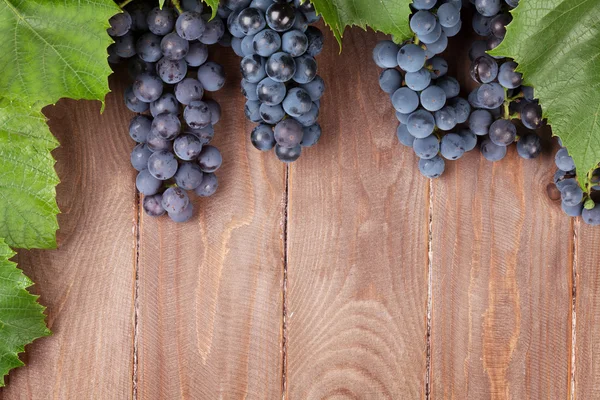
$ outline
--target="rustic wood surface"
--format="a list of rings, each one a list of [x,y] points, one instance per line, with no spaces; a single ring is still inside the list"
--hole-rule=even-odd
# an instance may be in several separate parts
[[[433,182],[420,177],[412,151],[397,144],[392,106],[376,84],[378,70],[370,60],[370,50],[380,36],[354,28],[346,33],[342,56],[330,34],[318,63],[329,90],[322,102],[323,139],[289,168],[253,148],[248,137],[252,125],[244,121],[237,57],[225,51],[216,56],[228,71],[229,85],[216,96],[224,110],[215,141],[225,156],[216,197],[194,200],[197,212],[193,222],[181,225],[143,215],[128,158],[133,145],[126,132],[131,115],[121,103],[124,76],[112,79],[105,114],[99,115],[99,103],[63,101],[45,111],[62,146],[55,154],[62,183],[58,188],[61,226],[58,251],[20,251],[16,261],[36,283],[32,290],[48,308],[48,322],[55,335],[34,342],[23,357],[28,366],[11,371],[1,399],[495,399],[600,399],[600,311],[600,230],[569,219],[562,213],[551,184],[553,172],[551,143],[541,159],[523,162],[512,149],[506,159],[493,165],[474,152],[448,166],[444,177]],[[466,54],[451,49],[452,69]]]

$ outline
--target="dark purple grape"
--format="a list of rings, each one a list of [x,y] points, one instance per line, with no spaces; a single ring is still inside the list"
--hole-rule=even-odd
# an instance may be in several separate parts
[[[145,143],[150,132],[152,124],[152,120],[146,116],[142,115],[138,115],[133,117],[130,123],[129,128],[129,133],[131,138],[138,143]]]
[[[302,140],[303,134],[303,129],[302,125],[298,122],[292,119],[287,119],[280,122],[275,126],[274,131],[274,137],[278,145],[284,147],[288,148],[292,148],[300,144]]]
[[[144,196],[143,205],[144,210],[146,214],[152,217],[158,217],[164,215],[166,212],[162,206],[162,194],[154,194],[156,195]]]
[[[183,60],[171,60],[164,57],[158,61],[156,66],[157,72],[162,81],[168,84],[175,84],[179,82],[184,79],[187,73],[187,63]]]
[[[201,100],[204,94],[204,90],[201,84],[198,80],[191,78],[185,78],[175,86],[175,96],[181,104],[188,105],[192,101],[197,100]]]
[[[126,33],[125,35],[121,36],[115,38],[115,45],[114,49],[116,55],[122,58],[128,58],[132,57],[136,54],[135,43],[135,38],[132,33]]]
[[[124,91],[124,100],[127,108],[132,111],[137,113],[141,113],[147,111],[149,106],[147,102],[143,102],[136,97],[133,91],[132,85]]]
[[[162,200],[161,204],[166,211],[170,213],[180,213],[184,211],[187,207],[190,202],[187,194],[185,190],[181,188],[177,187],[170,187],[164,192],[162,196]]]
[[[162,52],[160,46],[161,40],[162,38],[150,32],[147,32],[138,38],[136,45],[136,52],[139,57],[143,60],[147,62],[155,62],[159,60],[162,56]]]
[[[221,166],[222,162],[222,157],[220,151],[216,147],[209,145],[205,145],[202,149],[198,157],[198,161],[199,165],[203,172],[209,172],[207,173],[215,172]]]
[[[133,83],[133,92],[138,99],[144,102],[149,103],[154,101],[158,99],[162,94],[163,88],[163,84],[160,78],[154,75],[147,73],[142,73],[136,77]]]
[[[530,129],[536,129],[540,128],[543,124],[542,108],[535,102],[530,102],[525,104],[521,110],[521,120],[524,126]]]
[[[176,184],[181,188],[185,190],[193,190],[197,188],[201,183],[203,179],[203,173],[198,165],[194,163],[189,162],[185,162],[180,165],[177,172],[174,177]]]
[[[173,150],[176,155],[181,159],[186,161],[190,161],[196,159],[200,153],[202,149],[202,143],[199,138],[192,134],[184,134],[179,136],[174,140],[173,145]]]
[[[212,196],[216,191],[218,187],[218,181],[216,175],[213,173],[204,173],[203,178],[201,183],[195,190],[196,194],[201,197],[205,197]]]
[[[132,19],[130,15],[126,10],[113,16],[109,19],[109,23],[111,27],[107,29],[107,32],[110,36],[115,37],[122,36],[129,32],[132,25]]]
[[[192,101],[189,105],[185,107],[183,115],[185,122],[193,129],[199,129],[211,124],[211,112],[208,106],[205,102],[201,101]]]
[[[292,79],[296,71],[296,64],[294,58],[288,54],[284,52],[278,52],[269,57],[266,63],[265,69],[268,76],[272,79],[278,82],[286,82]]]
[[[300,157],[302,149],[300,145],[290,148],[283,147],[277,144],[275,147],[275,153],[279,160],[286,163],[290,163],[296,161]]]
[[[245,35],[254,35],[256,34],[265,28],[266,24],[265,18],[262,11],[256,8],[250,7],[241,11],[238,16],[238,23]]]
[[[295,9],[290,4],[284,3],[274,3],[267,9],[266,16],[266,21],[270,28],[278,32],[284,32],[292,28],[295,22]]]
[[[164,56],[165,57],[171,60],[181,60],[188,54],[189,50],[189,42],[178,35],[176,33],[172,32],[163,37],[161,41],[161,50]]]
[[[205,23],[200,13],[193,11],[185,11],[181,13],[177,19],[175,24],[177,35],[187,41],[192,41],[200,38],[205,30]]]
[[[152,123],[152,132],[162,138],[166,140],[172,140],[176,138],[179,134],[181,130],[181,124],[177,115],[168,113],[164,113],[155,117]]]
[[[146,22],[147,22],[148,28],[154,34],[162,36],[167,34],[172,31],[175,25],[175,13],[173,9],[169,7],[164,7],[162,10],[158,7],[154,7],[148,14]]]
[[[161,114],[166,113],[178,114],[179,110],[179,104],[175,96],[171,93],[164,93],[161,97],[150,104],[150,111],[153,117],[155,117]]]
[[[486,54],[477,58],[471,63],[470,72],[472,79],[479,83],[487,83],[491,82],[495,80],[498,74],[498,65],[495,59]]]
[[[274,137],[273,128],[271,125],[264,124],[260,124],[254,128],[251,134],[251,142],[255,148],[261,151],[269,151],[275,146],[276,142]]]
[[[306,29],[305,34],[308,40],[308,45],[306,53],[313,57],[315,57],[321,53],[323,48],[323,44],[324,40],[322,31],[316,27],[310,26]]]

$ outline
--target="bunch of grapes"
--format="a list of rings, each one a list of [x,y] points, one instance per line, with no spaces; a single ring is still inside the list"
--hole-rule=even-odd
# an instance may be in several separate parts
[[[290,0],[225,0],[220,8],[219,16],[227,17],[227,27],[232,36],[231,45],[236,54],[241,57],[242,93],[247,99],[245,106],[245,115],[251,121],[260,124],[251,132],[251,141],[258,150],[267,151],[274,149],[279,160],[288,163],[298,159],[303,147],[313,146],[320,139],[321,127],[317,122],[320,106],[320,101],[325,89],[324,81],[317,73],[317,64],[315,58],[323,49],[323,33],[317,28],[309,25],[319,19],[310,1]]]
[[[221,154],[217,148],[209,144],[214,136],[214,126],[220,119],[221,110],[218,103],[205,97],[205,93],[219,90],[225,83],[224,71],[221,65],[208,60],[208,46],[227,39],[223,22],[218,18],[210,21],[210,13],[204,13],[201,0],[187,0],[181,2],[182,9],[178,12],[174,7],[154,8],[142,2],[132,4],[127,10],[112,17],[108,31],[115,41],[109,48],[109,62],[116,63],[123,59],[129,59],[129,71],[134,83],[125,90],[124,98],[126,106],[138,115],[133,117],[129,126],[129,134],[137,144],[131,154],[131,164],[139,172],[136,179],[137,190],[144,195],[143,208],[149,216],[160,216],[167,213],[174,222],[185,222],[191,218],[194,209],[186,191],[193,191],[199,196],[210,196],[215,193],[218,183],[215,173],[222,163]]]
[[[403,43],[399,46],[391,41],[380,41],[373,50],[374,61],[379,67],[384,68],[379,77],[379,83],[382,90],[390,95],[392,104],[400,123],[397,130],[398,139],[402,144],[412,148],[419,159],[419,171],[428,178],[435,178],[441,176],[445,169],[445,160],[458,160],[464,153],[473,149],[477,143],[476,135],[468,129],[458,129],[459,125],[467,121],[471,112],[469,102],[459,96],[460,88],[459,82],[453,77],[447,76],[448,64],[439,54],[446,50],[448,43],[448,37],[453,37],[460,32],[462,24],[460,13],[462,6],[461,0],[440,1],[436,0],[415,0],[412,5],[414,12],[410,20],[410,25],[414,38]]]
[[[586,224],[596,226],[600,225],[600,168],[593,169],[586,179],[586,187],[584,191],[579,184],[577,178],[577,173],[574,162],[567,149],[563,147],[559,140],[561,147],[555,155],[555,163],[558,169],[554,176],[554,182],[561,195],[561,205],[564,212],[571,217],[581,217]]]
[[[499,46],[506,34],[506,27],[512,19],[509,9],[518,6],[518,0],[505,0],[505,5],[499,0],[474,0],[475,10],[472,21],[474,31],[486,39],[474,41],[468,54],[471,60],[470,76],[480,85],[469,94],[468,100],[474,109],[469,120],[469,125],[472,132],[482,137],[481,150],[484,157],[490,161],[499,161],[505,157],[508,146],[516,142],[518,155],[525,159],[535,159],[541,152],[542,148],[540,138],[535,131],[543,126],[542,109],[533,94],[533,88],[522,85],[522,75],[516,71],[517,64],[510,59],[494,58],[485,52]],[[521,134],[519,134],[516,119],[520,121]]]

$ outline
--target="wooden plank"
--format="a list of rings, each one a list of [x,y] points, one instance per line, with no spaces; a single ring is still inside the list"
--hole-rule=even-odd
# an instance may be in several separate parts
[[[289,399],[313,399],[342,397],[368,399],[424,398],[426,361],[428,183],[418,172],[413,154],[398,144],[395,134],[397,125],[388,96],[382,93],[377,84],[378,70],[372,63],[370,49],[383,37],[354,28],[345,34],[342,55],[332,35],[326,34],[326,47],[318,60],[321,74],[327,85],[327,92],[322,101],[320,120],[324,134],[315,148],[309,149],[290,167],[287,284],[287,384]]]
[[[20,251],[17,260],[23,270],[36,284],[31,288],[34,293],[41,295],[40,302],[47,306],[48,322],[54,336],[41,339],[28,346],[24,360],[27,365],[10,373],[8,386],[0,392],[3,399],[81,399],[86,398],[109,399],[126,399],[132,397],[132,375],[134,311],[133,302],[135,267],[135,233],[137,210],[134,181],[135,175],[128,161],[132,144],[127,132],[130,113],[122,105],[122,88],[113,78],[111,85],[115,92],[108,95],[106,111],[101,115],[99,102],[61,100],[57,105],[44,110],[50,119],[50,127],[62,145],[54,152],[57,162],[56,168],[62,181],[57,190],[58,202],[62,213],[59,217],[58,250]]]
[[[540,159],[527,161],[520,159],[513,145],[504,160],[494,164],[483,159],[479,152],[473,152],[457,162],[447,163],[446,175],[433,183],[432,278],[431,364],[431,399],[522,399],[537,398],[560,399],[568,398],[570,387],[572,280],[573,235],[569,218],[561,211],[560,202],[550,198],[554,170],[552,149],[548,149]]]
[[[196,215],[192,222],[181,225],[173,223],[167,217],[156,219],[141,215],[139,265],[139,360],[137,390],[140,399],[171,398],[243,398],[252,399],[281,398],[282,355],[281,351],[283,246],[283,202],[285,198],[285,167],[271,154],[263,154],[252,147],[248,137],[254,124],[246,123],[244,116],[244,99],[239,94],[239,59],[228,50],[221,51],[216,60],[224,65],[230,83],[215,96],[223,108],[223,118],[216,127],[215,145],[223,152],[224,164],[217,174],[220,181],[217,193],[212,198],[195,199]]]
[[[600,399],[600,335],[598,327],[600,326],[600,255],[598,251],[600,247],[600,228],[587,226],[579,220],[575,223],[576,241],[576,335],[574,377],[575,394],[574,399]]]

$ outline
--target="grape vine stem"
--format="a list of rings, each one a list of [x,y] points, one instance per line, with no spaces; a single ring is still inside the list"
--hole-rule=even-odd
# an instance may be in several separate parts
[[[119,8],[123,9],[126,6],[134,0],[126,0],[118,4]]]

